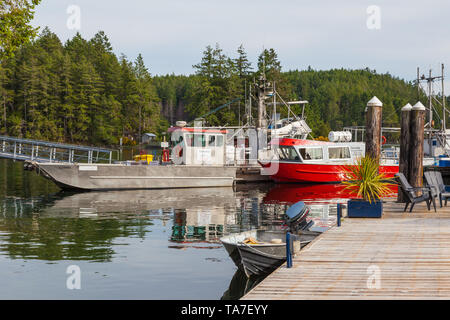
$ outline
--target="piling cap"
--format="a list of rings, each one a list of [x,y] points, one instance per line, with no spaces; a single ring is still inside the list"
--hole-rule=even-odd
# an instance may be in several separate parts
[[[367,106],[379,106],[381,107],[383,105],[381,101],[375,96],[367,103]]]
[[[406,104],[401,110],[402,111],[411,111],[412,109],[412,107],[410,103]]]
[[[426,110],[425,106],[420,102],[420,101],[416,103],[412,108],[412,110]]]

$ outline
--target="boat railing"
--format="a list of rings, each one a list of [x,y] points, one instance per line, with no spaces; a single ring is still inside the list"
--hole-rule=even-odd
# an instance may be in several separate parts
[[[5,136],[0,136],[0,158],[7,158],[22,161],[51,162],[82,163],[112,163],[113,158],[113,150],[99,148],[74,145],[35,140],[17,138]]]

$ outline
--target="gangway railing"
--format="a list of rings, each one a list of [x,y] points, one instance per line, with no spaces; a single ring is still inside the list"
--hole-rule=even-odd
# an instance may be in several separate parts
[[[112,163],[112,156],[114,151],[109,149],[58,143],[28,139],[18,138],[0,135],[0,158],[14,159],[20,161],[53,162],[76,163],[96,163],[101,162],[108,163]]]

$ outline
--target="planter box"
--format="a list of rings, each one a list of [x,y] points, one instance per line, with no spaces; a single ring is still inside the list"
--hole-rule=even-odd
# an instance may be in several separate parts
[[[348,201],[347,217],[352,218],[381,218],[383,209],[383,204],[380,200],[370,203],[366,201],[358,199],[352,199]]]

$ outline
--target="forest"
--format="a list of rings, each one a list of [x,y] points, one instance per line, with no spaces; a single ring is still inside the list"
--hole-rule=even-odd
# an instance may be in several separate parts
[[[207,46],[200,61],[193,66],[194,72],[189,75],[151,75],[151,62],[145,63],[140,54],[133,62],[123,55],[116,55],[106,34],[100,31],[91,40],[84,39],[79,33],[64,43],[55,34],[45,27],[36,39],[22,45],[12,57],[0,61],[0,134],[44,140],[102,146],[116,147],[122,137],[125,144],[135,144],[143,132],[151,132],[161,138],[169,126],[180,120],[190,121],[200,117],[204,118],[206,125],[240,125],[249,120],[244,117],[245,104],[249,98],[249,89],[262,74],[276,86],[277,91],[285,101],[298,100],[309,100],[304,112],[314,137],[327,136],[330,130],[341,130],[344,126],[364,125],[364,110],[367,102],[375,94],[383,103],[383,126],[394,127],[399,125],[400,108],[407,103],[415,104],[419,99],[416,84],[388,74],[380,74],[371,69],[353,70],[344,69],[322,70],[282,70],[282,65],[274,48],[264,49],[258,57],[256,65],[252,65],[243,45],[237,48],[233,58],[225,55],[219,44]],[[211,111],[233,100],[237,101],[216,112]],[[426,97],[422,92],[420,98],[425,105]],[[252,107],[252,113],[256,115],[256,103]],[[286,116],[286,109],[280,109],[282,116]],[[298,114],[302,111],[298,108],[292,108]]]

